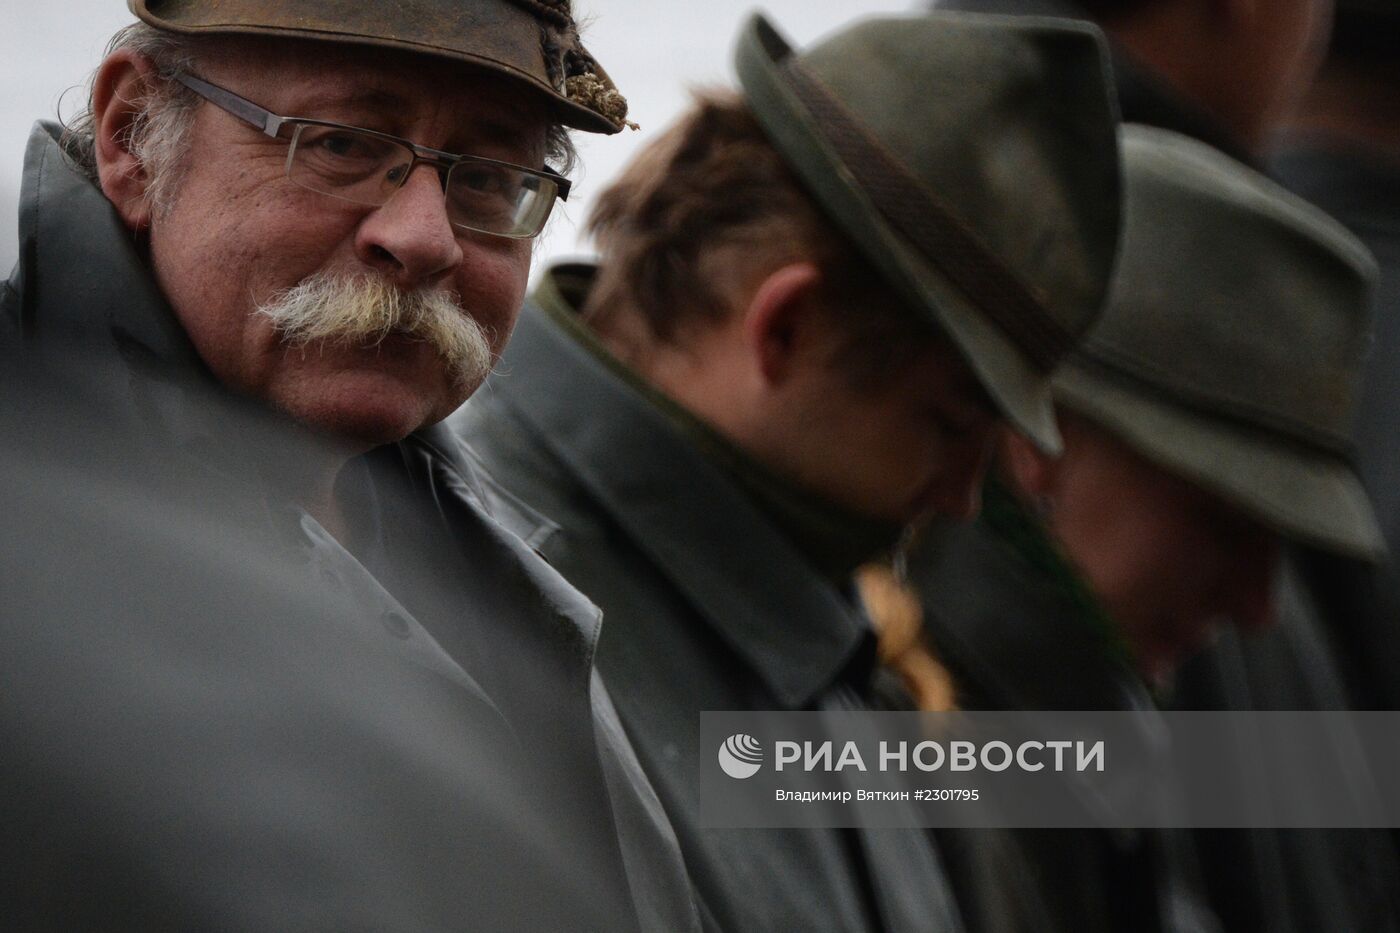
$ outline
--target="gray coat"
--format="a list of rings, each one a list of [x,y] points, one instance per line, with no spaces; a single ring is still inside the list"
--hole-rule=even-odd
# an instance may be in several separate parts
[[[6,751],[0,793],[4,870],[0,877],[0,915],[27,929],[686,929],[697,923],[675,840],[592,669],[599,611],[485,512],[474,473],[447,432],[431,428],[352,463],[340,478],[361,543],[348,550],[279,488],[276,470],[320,442],[220,388],[199,361],[108,201],[63,161],[53,127],[38,127],[30,143],[21,213],[21,260],[3,298],[6,453],[0,474],[7,518],[0,541],[5,583],[0,738]]]
[[[598,663],[629,735],[677,830],[708,928],[736,931],[949,930],[961,928],[935,851],[922,831],[796,830],[707,830],[700,825],[697,783],[700,756],[714,753],[697,747],[700,710],[860,709],[872,702],[873,640],[866,618],[850,596],[821,577],[745,494],[654,406],[546,315],[528,305],[496,378],[450,421],[495,477],[536,514],[518,513],[524,537],[605,611]],[[548,283],[546,300],[561,301]]]

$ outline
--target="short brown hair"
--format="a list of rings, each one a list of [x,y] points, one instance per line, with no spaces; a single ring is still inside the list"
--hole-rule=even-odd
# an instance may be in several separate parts
[[[694,105],[679,122],[650,144],[598,199],[587,224],[602,253],[602,267],[584,314],[604,331],[615,314],[639,315],[656,341],[674,343],[689,326],[722,319],[733,305],[733,295],[746,294],[764,275],[784,263],[801,259],[815,262],[823,271],[824,291],[831,305],[852,310],[844,315],[866,339],[883,369],[893,362],[893,354],[912,337],[935,335],[935,330],[897,299],[859,252],[826,219],[764,135],[752,113],[735,93],[710,91],[697,94]]]

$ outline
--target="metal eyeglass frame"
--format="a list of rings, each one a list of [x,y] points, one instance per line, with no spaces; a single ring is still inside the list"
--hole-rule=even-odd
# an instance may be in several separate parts
[[[423,146],[403,138],[364,128],[323,120],[278,115],[230,91],[188,73],[178,71],[170,75],[173,79],[224,111],[250,124],[269,137],[282,138],[284,127],[307,125],[354,131],[400,145],[410,151],[412,159],[397,187],[402,187],[418,164],[427,164],[441,170],[444,184],[444,199],[446,173],[460,163],[469,162],[506,168],[549,181],[555,186],[557,200],[567,200],[572,181],[548,168],[538,170],[484,157],[452,153]],[[454,222],[454,226],[489,235],[517,239],[529,239],[539,235],[552,210],[544,213],[537,230],[526,234],[514,234],[483,230]],[[292,153],[289,149],[287,169],[290,173]],[[318,192],[334,198],[338,196],[328,192]]]

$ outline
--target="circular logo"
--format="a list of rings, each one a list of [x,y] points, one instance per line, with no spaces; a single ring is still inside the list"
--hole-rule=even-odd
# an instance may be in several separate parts
[[[736,734],[729,737],[721,746],[718,753],[719,764],[724,772],[730,777],[736,779],[745,779],[754,775],[761,766],[763,755],[761,743],[748,734]]]

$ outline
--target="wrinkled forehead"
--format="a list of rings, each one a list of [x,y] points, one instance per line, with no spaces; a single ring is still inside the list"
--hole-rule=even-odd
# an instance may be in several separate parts
[[[257,37],[218,37],[202,41],[195,66],[207,78],[281,115],[354,122],[364,119],[380,127],[433,123],[453,126],[464,141],[486,142],[541,155],[551,120],[546,107],[532,90],[494,71],[407,51],[316,40]]]

